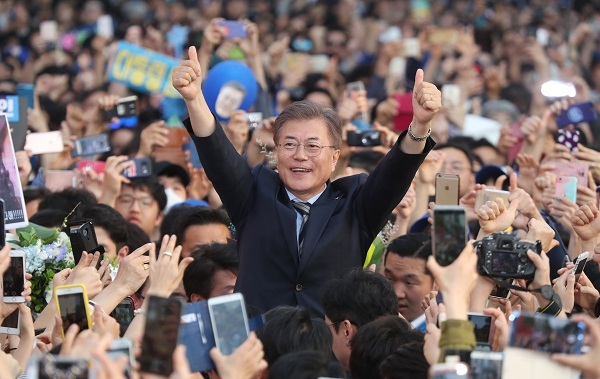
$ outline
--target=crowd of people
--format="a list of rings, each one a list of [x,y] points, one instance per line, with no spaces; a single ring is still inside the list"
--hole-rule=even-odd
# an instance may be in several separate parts
[[[586,378],[600,378],[600,186],[600,12],[600,1],[554,0],[479,1],[377,0],[35,0],[24,2],[11,0],[0,3],[0,107],[13,100],[1,138],[0,192],[6,208],[6,245],[0,251],[0,276],[4,276],[0,316],[0,378],[84,378],[92,371],[97,378],[383,378],[520,378],[582,374]],[[206,355],[190,349],[181,326],[178,343],[171,319],[193,304],[235,293],[242,293],[247,316],[216,320],[234,325]],[[83,288],[87,303],[67,315],[56,294],[70,288]],[[25,251],[25,275],[11,275],[18,250]],[[10,228],[21,199],[28,227]],[[131,342],[131,357],[112,354],[121,341]],[[81,251],[90,240],[74,234],[94,231],[98,246]],[[51,153],[43,143],[58,133],[61,146]],[[94,154],[81,153],[83,140],[95,137]],[[206,344],[200,313],[181,316],[182,326],[197,318]],[[233,327],[245,319],[248,339]],[[212,369],[194,370],[205,359],[212,362]],[[166,301],[160,312],[149,304]],[[13,292],[24,277],[23,293]],[[494,366],[499,355],[504,376]]]

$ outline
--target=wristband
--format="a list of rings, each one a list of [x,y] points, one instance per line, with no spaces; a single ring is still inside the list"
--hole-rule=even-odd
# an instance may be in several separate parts
[[[407,132],[411,139],[415,141],[420,142],[428,139],[431,134],[432,130],[431,131],[431,127],[428,131],[425,136],[415,136],[412,132],[412,123],[411,123],[408,128]]]

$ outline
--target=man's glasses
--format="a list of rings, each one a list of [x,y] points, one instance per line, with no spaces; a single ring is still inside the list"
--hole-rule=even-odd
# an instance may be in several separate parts
[[[150,208],[153,204],[154,201],[152,197],[148,196],[144,197],[136,198],[130,195],[122,195],[117,198],[117,203],[120,205],[127,207],[132,207],[135,201],[136,202],[137,202],[140,207],[143,208]]]
[[[303,146],[305,153],[309,156],[314,157],[318,156],[321,152],[323,148],[327,147],[331,148],[335,148],[335,146],[322,146],[318,144],[314,143],[304,144],[299,144],[296,142],[286,142],[282,144],[277,145],[282,148],[285,155],[287,156],[291,156],[296,153],[299,146]]]

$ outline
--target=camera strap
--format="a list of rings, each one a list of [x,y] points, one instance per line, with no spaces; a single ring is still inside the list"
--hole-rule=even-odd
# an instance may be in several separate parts
[[[533,289],[524,288],[522,287],[509,284],[494,277],[492,277],[486,267],[482,267],[483,270],[488,278],[492,279],[497,285],[505,289],[518,291],[527,292],[539,292],[539,290]]]

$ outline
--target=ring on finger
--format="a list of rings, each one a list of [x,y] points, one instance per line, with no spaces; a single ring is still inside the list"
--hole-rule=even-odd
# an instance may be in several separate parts
[[[148,270],[149,268],[149,263],[144,263],[143,266],[144,270]]]
[[[166,256],[172,257],[173,253],[169,251],[165,251],[164,250],[163,255],[168,255]]]

